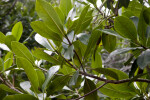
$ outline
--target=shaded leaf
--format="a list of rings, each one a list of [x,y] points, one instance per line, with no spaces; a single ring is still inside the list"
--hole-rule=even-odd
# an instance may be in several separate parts
[[[72,44],[71,47],[70,45],[66,51],[65,50],[64,57],[67,59],[72,59],[74,55],[73,49],[74,51],[74,46]]]
[[[135,60],[134,61],[132,65],[131,70],[129,73],[129,77],[130,79],[133,75],[134,77],[134,74],[138,67],[137,63],[137,59]]]
[[[15,91],[9,87],[3,84],[0,84],[0,89],[1,89],[7,92],[14,93],[19,93]]]
[[[77,70],[73,75],[69,82],[69,86],[75,85],[77,81],[79,74],[79,70]]]
[[[119,4],[119,8],[123,6],[126,8],[128,7],[130,0],[118,0]]]
[[[150,8],[148,8],[143,11],[143,16],[146,23],[150,25]]]

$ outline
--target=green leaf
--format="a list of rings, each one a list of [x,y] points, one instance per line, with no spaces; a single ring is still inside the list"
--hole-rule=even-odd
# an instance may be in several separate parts
[[[1,89],[7,92],[14,93],[19,93],[15,91],[9,87],[3,84],[0,84],[0,89]]]
[[[4,70],[8,69],[12,64],[13,62],[13,53],[12,52],[8,52],[5,57],[4,62]]]
[[[61,21],[58,15],[50,3],[49,3],[44,0],[37,0],[36,3],[36,9],[37,13],[42,20],[43,18],[43,20],[48,26],[51,30],[57,33],[61,36],[63,35],[61,34],[64,34],[63,26]]]
[[[6,96],[3,100],[38,100],[38,99],[30,95],[26,94],[21,94],[17,95],[10,95]]]
[[[66,65],[64,65],[60,68],[59,72],[63,73],[65,75],[72,73],[75,71],[74,69]]]
[[[75,85],[77,81],[79,74],[79,70],[77,70],[73,75],[69,82],[69,86]]]
[[[13,49],[11,47],[11,43],[12,41],[16,41],[15,37],[12,35],[7,35],[5,39],[5,44],[10,48],[8,49]]]
[[[61,11],[63,10],[58,7],[55,7],[55,10],[58,15],[60,19],[63,24],[65,23],[65,16],[63,12]],[[64,0],[62,0],[60,0],[62,1]],[[66,1],[68,0],[65,0]]]
[[[146,40],[146,35],[147,25],[145,21],[143,16],[143,12],[144,8],[143,8],[140,15],[138,26],[138,30],[136,31],[138,31],[139,39],[142,45],[146,46],[147,38]]]
[[[114,88],[112,88],[114,87],[109,84],[106,84],[106,85],[99,89],[101,93],[102,92],[105,96],[106,95],[110,97],[117,98],[129,98],[127,100],[130,98],[136,96],[128,92],[125,92],[117,90]],[[99,86],[103,84],[103,82],[101,82],[100,81]]]
[[[47,73],[45,81],[42,86],[42,88],[43,92],[44,92],[49,82],[54,75],[59,69],[59,66],[54,66],[50,68]]]
[[[118,37],[124,39],[126,39],[121,36],[116,32],[110,29],[100,29],[98,30],[106,34]]]
[[[61,64],[61,61],[60,61],[54,57],[44,52],[43,49],[39,48],[34,49],[36,50],[32,50],[32,54],[36,57],[40,59],[43,59],[48,61],[54,64]]]
[[[4,62],[2,58],[0,58],[0,72],[4,70]]]
[[[59,9],[60,8],[61,9],[65,16],[67,16],[69,12],[72,8],[72,5],[71,0],[61,0],[60,3]]]
[[[16,41],[19,41],[21,37],[23,31],[23,27],[21,22],[19,22],[15,24],[12,30],[12,35],[15,37]]]
[[[53,94],[54,92],[62,90],[62,89],[66,84],[67,86],[68,81],[70,80],[70,76],[68,75],[64,75],[66,76],[60,76],[54,79],[48,88],[47,92],[49,97],[50,94]]]
[[[93,30],[93,31],[89,40],[86,50],[84,55],[84,59],[89,55],[91,51],[94,47],[95,45],[96,47],[97,42],[101,35],[101,32],[98,30]]]
[[[35,70],[32,65],[27,59],[20,57],[16,59],[18,60],[16,62],[18,67],[23,68],[27,75],[29,80],[30,80],[31,84],[34,89],[34,91],[36,91],[37,93],[39,85],[38,76]]]
[[[138,28],[139,19],[140,18],[133,16],[129,18],[133,21],[133,22],[137,30]]]
[[[33,56],[26,46],[21,43],[13,41],[12,43],[11,41],[11,46],[12,50],[17,56],[18,57],[22,57],[26,59],[32,63],[34,63],[34,60]]]
[[[137,59],[135,60],[134,61],[132,65],[131,70],[129,73],[129,77],[130,79],[133,75],[134,77],[134,74],[136,71],[138,67],[137,63]]]
[[[0,43],[5,43],[5,39],[6,37],[1,31],[0,33]]]
[[[31,22],[31,26],[34,30],[35,31],[42,36],[48,39],[51,39],[55,41],[62,41],[61,35],[60,37],[59,34],[58,34],[54,32],[49,28],[47,24],[41,21],[33,21],[35,22]]]
[[[67,59],[72,59],[74,54],[73,49],[74,51],[74,46],[72,45],[68,47],[64,54],[64,57]]]
[[[123,6],[126,8],[128,7],[130,0],[118,0],[119,4],[119,8]]]
[[[45,80],[45,76],[43,72],[40,70],[36,70],[37,75],[38,77],[39,85],[42,89],[42,84],[43,84]]]
[[[89,2],[95,5],[97,1],[98,0],[86,0]]]
[[[96,89],[96,86],[94,82],[89,79],[85,79],[84,88],[83,86],[84,92],[84,94],[86,94],[90,92],[95,89]],[[85,100],[97,100],[97,91],[96,91],[92,93],[86,96],[85,95]]]
[[[119,16],[115,18],[114,22],[114,26],[117,32],[122,36],[126,38],[130,39],[135,42],[137,42],[137,32],[133,22],[128,18],[123,16]]]
[[[103,74],[107,76],[109,76],[117,80],[119,79],[117,73],[116,73],[113,71],[107,68],[95,68],[94,70],[99,73]]]
[[[75,29],[75,34],[78,34],[80,30],[84,20],[89,8],[89,5],[85,7],[81,13],[80,18],[79,16],[78,22]]]
[[[150,8],[148,8],[143,11],[143,16],[146,23],[150,25]],[[141,14],[141,16],[142,16],[142,15]]]
[[[116,46],[116,37],[111,35],[103,34],[102,37],[102,43],[105,49],[109,52],[111,52],[115,50]]]
[[[150,50],[149,49],[147,50],[142,52],[141,54],[137,59],[137,63],[140,68],[143,69],[148,65],[150,64]]]

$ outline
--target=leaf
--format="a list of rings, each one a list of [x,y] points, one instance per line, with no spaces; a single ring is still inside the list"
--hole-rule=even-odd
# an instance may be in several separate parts
[[[148,48],[147,50],[142,52],[141,54],[137,59],[137,63],[140,68],[143,69],[149,64],[150,64],[150,50]]]
[[[133,16],[129,18],[133,21],[133,22],[137,30],[138,28],[139,19],[140,18]]]
[[[14,93],[19,93],[15,91],[9,87],[3,84],[0,84],[0,89],[1,89],[7,92]]]
[[[43,18],[43,20],[48,26],[51,30],[57,33],[61,36],[64,34],[63,26],[61,21],[58,15],[54,9],[51,4],[43,0],[37,0],[36,3],[36,9],[37,13],[42,20]]]
[[[106,34],[118,37],[123,39],[125,39],[121,36],[116,32],[110,29],[100,29],[98,30]]]
[[[12,35],[7,35],[5,39],[5,44],[10,48],[8,49],[13,49],[11,47],[11,43],[12,41],[16,41],[15,37]]]
[[[44,92],[49,82],[54,75],[59,69],[61,67],[57,66],[54,66],[50,68],[47,73],[45,81],[42,86],[42,88],[43,92]]]
[[[109,52],[111,52],[115,50],[116,46],[116,37],[111,35],[103,34],[102,37],[102,42],[105,49]]]
[[[36,72],[38,77],[39,85],[42,89],[42,86],[45,80],[45,77],[44,73],[40,70],[36,70]]]
[[[128,7],[130,0],[118,0],[119,4],[119,8],[123,6],[126,8]]]
[[[79,70],[77,70],[73,75],[69,82],[69,86],[72,86],[76,84],[79,74]]]
[[[130,79],[133,75],[134,77],[134,74],[136,71],[138,67],[137,63],[137,59],[135,60],[134,61],[132,65],[131,70],[129,73],[129,77]]]
[[[146,8],[143,12],[144,13],[142,13],[145,21],[143,21],[150,25],[150,8]],[[141,14],[141,16],[142,16],[142,15]]]
[[[86,0],[89,2],[95,5],[97,1],[98,0]]]
[[[38,100],[38,99],[30,95],[26,94],[21,94],[17,95],[10,95],[6,96],[3,100]]]
[[[61,0],[60,3],[59,8],[61,9],[65,16],[66,17],[71,9],[72,9],[72,5],[71,0]]]
[[[11,41],[11,46],[12,50],[17,56],[18,57],[22,57],[26,59],[32,63],[34,63],[34,60],[33,56],[26,46],[21,43],[13,41],[12,43]]]
[[[48,41],[48,39],[45,38],[38,34],[35,35],[35,40],[40,44],[46,48],[50,50],[53,50],[51,46]],[[49,40],[49,41],[50,41],[51,40]]]
[[[144,8],[143,8],[140,15],[138,26],[138,30],[136,31],[138,31],[139,39],[142,45],[146,46],[146,40],[147,42],[146,35],[147,25],[145,21],[143,16],[143,12]]]
[[[79,16],[78,22],[75,29],[75,34],[78,34],[83,23],[85,17],[88,11],[89,7],[89,5],[85,7],[81,13],[80,18]]]
[[[1,73],[4,69],[4,62],[2,58],[0,58],[0,71]]]
[[[137,32],[135,27],[133,23],[129,18],[123,16],[119,16],[115,18],[114,22],[114,26],[117,32],[122,36],[126,38],[130,39],[135,42],[137,41]]]
[[[47,24],[41,21],[33,21],[35,22],[31,22],[31,26],[34,30],[35,31],[42,36],[48,39],[51,39],[55,41],[62,41],[61,35],[60,37],[59,34],[58,34],[54,32],[49,28]]]
[[[5,57],[4,62],[4,70],[8,69],[13,63],[13,53],[12,52],[8,52]]]
[[[64,65],[60,68],[59,72],[60,72],[64,75],[66,75],[74,72],[75,70],[70,67],[66,65]]]
[[[49,55],[42,50],[44,49],[38,48],[34,49],[36,50],[32,50],[32,54],[36,57],[40,59],[43,59],[48,61],[54,64],[61,64],[61,62],[57,59],[54,57],[50,55]]]
[[[89,55],[91,51],[94,47],[95,45],[96,47],[97,42],[101,35],[101,32],[98,30],[93,30],[93,31],[89,40],[86,50],[84,55],[84,59]]]
[[[12,30],[12,35],[15,37],[16,41],[19,41],[21,37],[23,31],[23,27],[21,22],[19,22],[15,24]]]
[[[86,94],[90,92],[95,89],[96,89],[96,84],[95,86],[94,82],[89,79],[85,79],[84,88],[83,86],[84,94]],[[97,91],[96,91],[92,93],[86,96],[85,95],[85,100],[97,100]]]
[[[61,11],[63,10],[58,7],[55,7],[55,10],[58,15],[60,19],[63,24],[65,23],[65,16],[63,12]],[[60,1],[62,2],[63,0]],[[68,0],[64,0],[66,1]]]
[[[6,37],[1,31],[0,33],[0,43],[5,43],[5,39]]]
[[[117,98],[130,98],[136,96],[132,94],[132,93],[120,91],[115,89],[116,88],[112,88],[114,87],[109,84],[106,84],[106,85],[99,89],[101,93],[102,92],[105,96],[106,95],[110,97]],[[104,83],[102,82],[98,85],[102,85]]]
[[[114,73],[116,72],[109,70],[111,69],[105,68],[94,68],[96,69],[92,69],[99,73],[103,74],[107,76],[109,76],[117,80],[119,79],[117,73]]]
[[[69,46],[67,50],[66,50],[64,54],[64,58],[68,59],[72,59],[74,54],[73,49],[74,51],[74,46],[72,45],[70,46]]]
[[[34,90],[35,91],[37,92],[38,91],[39,83],[37,74],[31,63],[31,61],[30,63],[27,59],[20,57],[18,58],[17,58],[16,62],[18,67],[23,68],[28,77],[28,79],[29,79]]]
[[[111,56],[121,54],[126,53],[132,50],[141,49],[143,48],[139,47],[130,47],[132,48],[128,48],[116,49],[115,51],[111,52],[109,56]]]
[[[59,76],[59,77],[54,79],[48,88],[47,92],[48,94],[46,95],[50,96],[49,95],[54,93],[54,92],[62,90],[62,89],[66,84],[67,86],[68,81],[70,80],[70,76],[68,75],[64,75],[66,76]]]

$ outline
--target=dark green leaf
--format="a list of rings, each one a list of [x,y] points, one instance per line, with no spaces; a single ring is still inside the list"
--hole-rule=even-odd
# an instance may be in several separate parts
[[[23,31],[23,27],[21,22],[19,22],[15,24],[12,30],[12,35],[15,37],[16,41],[19,41],[21,37]]]
[[[84,94],[86,94],[90,92],[95,89],[96,89],[96,84],[95,86],[94,82],[89,79],[85,79],[84,88],[83,86],[84,92]],[[92,93],[86,96],[85,95],[85,100],[97,100],[97,91],[96,91]]]
[[[32,63],[34,63],[34,60],[33,56],[26,46],[21,43],[13,41],[12,43],[11,41],[11,46],[12,50],[17,56],[18,57],[22,57],[26,59]]]
[[[114,26],[117,32],[122,36],[126,38],[130,39],[135,42],[137,42],[137,32],[133,22],[128,18],[123,16],[119,16],[115,18],[114,22]]]
[[[7,92],[14,93],[19,93],[15,91],[9,87],[3,84],[0,84],[0,89],[1,89]]]
[[[37,74],[33,66],[32,65],[27,59],[23,58],[20,57],[19,59],[18,57],[16,62],[18,67],[23,68],[25,71],[30,81],[32,86],[34,89],[34,91],[38,91],[39,83]]]
[[[129,73],[129,77],[130,79],[133,75],[134,77],[134,74],[138,67],[137,63],[137,59],[133,61],[135,62],[132,64],[131,71]]]
[[[150,8],[148,8],[144,10],[142,14],[143,14],[144,19],[146,23],[150,25]]]
[[[119,8],[123,6],[126,8],[128,7],[130,0],[118,0],[119,4]]]
[[[38,100],[38,99],[30,95],[26,94],[21,94],[17,95],[10,95],[6,96],[3,100]]]
[[[43,92],[44,92],[49,82],[54,75],[59,69],[59,66],[55,66],[51,67],[48,71],[44,84],[43,83],[42,88]]]

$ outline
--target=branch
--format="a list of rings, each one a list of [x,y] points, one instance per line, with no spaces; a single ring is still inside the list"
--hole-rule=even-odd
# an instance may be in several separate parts
[[[73,100],[78,100],[85,97],[86,96],[87,96],[93,93],[101,88],[105,85],[107,84],[107,82],[103,84],[97,88],[91,91],[83,96],[80,97],[75,99],[70,99]]]

